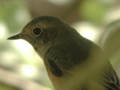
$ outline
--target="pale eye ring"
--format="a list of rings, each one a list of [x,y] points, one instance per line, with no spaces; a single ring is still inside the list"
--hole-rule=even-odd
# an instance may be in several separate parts
[[[35,28],[34,30],[33,28],[33,32],[35,35],[39,35],[41,33],[41,29],[39,28]]]

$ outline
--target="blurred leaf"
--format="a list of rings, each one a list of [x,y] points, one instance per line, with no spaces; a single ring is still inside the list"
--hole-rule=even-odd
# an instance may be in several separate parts
[[[0,82],[0,90],[21,90],[18,88],[13,86]]]
[[[99,24],[103,23],[104,15],[108,9],[109,5],[107,5],[103,3],[98,0],[87,0],[82,4],[84,5],[80,6],[80,10],[81,10],[80,14],[83,18],[83,19],[94,22],[95,23]]]

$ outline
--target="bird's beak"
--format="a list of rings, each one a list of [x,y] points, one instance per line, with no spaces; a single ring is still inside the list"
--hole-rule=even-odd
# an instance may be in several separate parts
[[[13,36],[12,36],[7,39],[10,40],[22,39],[22,34],[18,34]]]

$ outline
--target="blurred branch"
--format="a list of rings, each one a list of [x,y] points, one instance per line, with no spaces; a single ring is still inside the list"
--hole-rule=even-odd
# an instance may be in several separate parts
[[[115,20],[117,21],[114,21],[107,26],[104,31],[101,35],[99,42],[102,47],[104,50],[108,58],[111,59],[113,65],[117,72],[118,74],[119,72],[119,60],[120,56],[119,58],[120,52],[120,39],[119,41],[120,35],[120,20]]]
[[[48,2],[48,0],[33,0],[35,1],[31,0],[27,0],[26,2],[33,17],[48,15],[51,16],[55,16],[60,17],[66,21],[66,22],[71,23],[76,21],[79,20],[80,17],[79,16],[78,7],[82,4],[83,0],[73,0],[73,2],[69,4],[61,5],[56,5],[52,3]]]
[[[100,41],[99,41],[101,45],[104,49],[108,56],[112,56],[114,54],[119,50],[120,50],[120,39],[119,41],[120,35],[120,20],[117,20],[113,22],[106,27],[104,31],[101,35]]]
[[[4,69],[0,69],[0,82],[1,82],[5,83],[14,87],[16,87],[27,90],[50,90],[50,89],[45,87],[41,85],[36,83],[29,80],[22,79],[18,74],[15,74],[11,72],[3,70]],[[17,90],[19,89],[14,89]]]

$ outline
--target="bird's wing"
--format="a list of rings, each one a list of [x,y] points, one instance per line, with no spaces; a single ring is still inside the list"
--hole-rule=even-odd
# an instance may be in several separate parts
[[[69,58],[65,56],[67,55],[63,55],[63,53],[57,50],[52,50],[55,48],[51,48],[46,54],[45,59],[46,57],[45,61],[46,59],[50,67],[51,72],[56,76],[59,77],[63,75],[64,73],[64,71],[69,71],[69,70],[71,63],[70,64],[69,60],[66,60]]]
[[[50,67],[51,72],[55,75],[55,76],[60,77],[66,73],[66,72],[70,73],[72,72],[71,69],[74,65],[74,62],[72,61],[71,60],[67,55],[66,57],[67,53],[66,54],[57,50],[56,50],[53,48],[51,48],[46,54],[46,60],[47,60]],[[107,68],[106,67],[104,71],[103,69],[102,84],[101,82],[102,86],[103,86],[108,90],[120,90],[120,83],[115,71],[113,70],[115,69],[113,69],[111,64],[109,64]],[[55,50],[52,50],[53,49]]]
[[[110,63],[108,66],[108,70],[107,68],[106,70],[103,74],[103,83],[104,87],[108,88],[106,89],[109,90],[120,90],[120,82],[118,77],[116,73],[112,67],[112,66]]]

